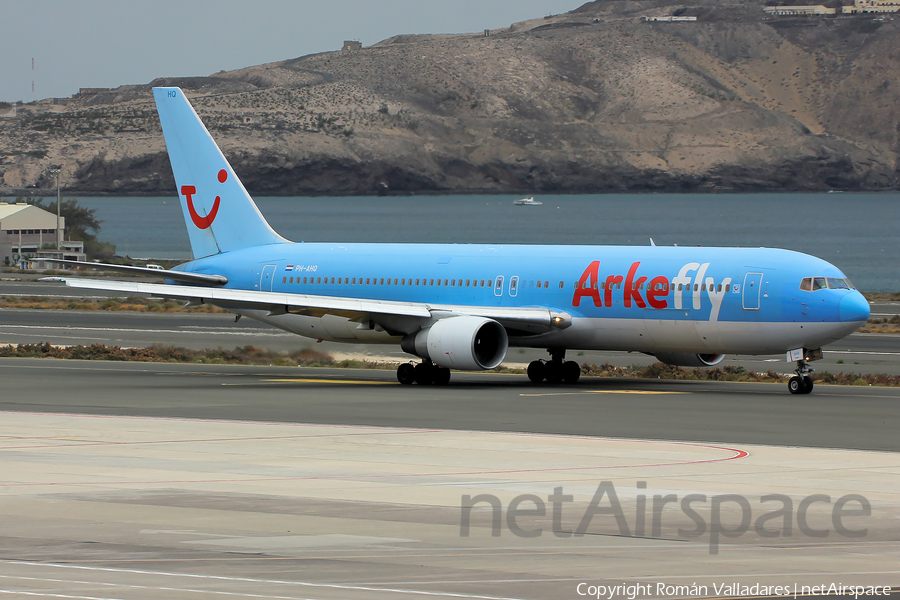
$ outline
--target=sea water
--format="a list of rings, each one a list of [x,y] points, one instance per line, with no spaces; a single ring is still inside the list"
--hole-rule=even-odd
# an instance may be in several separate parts
[[[651,237],[657,245],[771,247],[790,249],[818,256],[838,266],[863,291],[900,291],[900,204],[896,193],[795,193],[791,194],[652,194],[540,195],[541,206],[516,206],[512,195],[475,195],[374,197],[256,197],[261,212],[277,232],[293,241],[480,243],[535,244],[649,245]],[[118,254],[149,258],[187,259],[192,256],[178,198],[174,197],[130,197],[76,198],[84,206],[95,210],[102,223],[100,239],[116,244]]]

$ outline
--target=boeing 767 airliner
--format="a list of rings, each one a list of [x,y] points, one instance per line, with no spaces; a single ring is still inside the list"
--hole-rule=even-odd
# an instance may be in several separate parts
[[[530,363],[527,376],[534,382],[576,382],[581,372],[578,363],[565,361],[566,350],[615,350],[644,352],[675,366],[713,366],[727,354],[763,355],[780,353],[797,366],[788,386],[792,393],[809,393],[813,386],[808,362],[821,357],[821,347],[849,335],[869,319],[869,305],[838,268],[820,259],[788,250],[753,248],[407,244],[292,243],[271,229],[180,88],[154,88],[154,95],[195,259],[168,270],[130,268],[166,278],[166,284],[67,279],[70,287],[150,294],[214,305],[287,331],[318,340],[395,344],[423,361],[400,365],[396,375],[402,384],[448,384],[451,369],[482,370],[500,366],[510,346],[548,349],[550,360]]]

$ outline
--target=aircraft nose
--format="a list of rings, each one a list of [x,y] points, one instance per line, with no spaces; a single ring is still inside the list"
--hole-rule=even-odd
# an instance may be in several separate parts
[[[839,307],[840,321],[845,324],[866,322],[870,315],[870,308],[868,302],[862,294],[854,290],[841,299]]]

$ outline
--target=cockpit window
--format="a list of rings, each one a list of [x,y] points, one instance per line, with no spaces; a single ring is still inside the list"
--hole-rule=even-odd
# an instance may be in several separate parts
[[[826,289],[841,289],[845,290],[856,289],[848,278],[820,277],[808,277],[801,280],[800,287],[800,291],[816,291]]]
[[[854,289],[848,280],[844,278],[833,278],[829,277],[827,280],[827,285],[828,289]]]

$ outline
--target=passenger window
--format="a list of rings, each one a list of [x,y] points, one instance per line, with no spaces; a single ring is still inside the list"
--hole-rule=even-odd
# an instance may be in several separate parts
[[[539,280],[537,283],[537,285],[538,289],[542,289],[542,282]]]
[[[434,286],[434,281],[436,280],[432,279],[431,279],[429,284],[430,286]]]
[[[822,289],[826,289],[827,287],[826,281],[824,277],[815,277],[813,280],[813,291],[817,291]]]
[[[492,280],[489,279],[487,282],[487,287],[492,287]]]
[[[561,281],[559,283],[559,288],[562,289],[564,288],[564,283],[565,282]]]
[[[731,290],[731,284],[726,284],[725,289],[726,292],[730,292]]]
[[[544,287],[545,289],[549,287],[549,281],[546,281],[545,279],[544,283]]]

